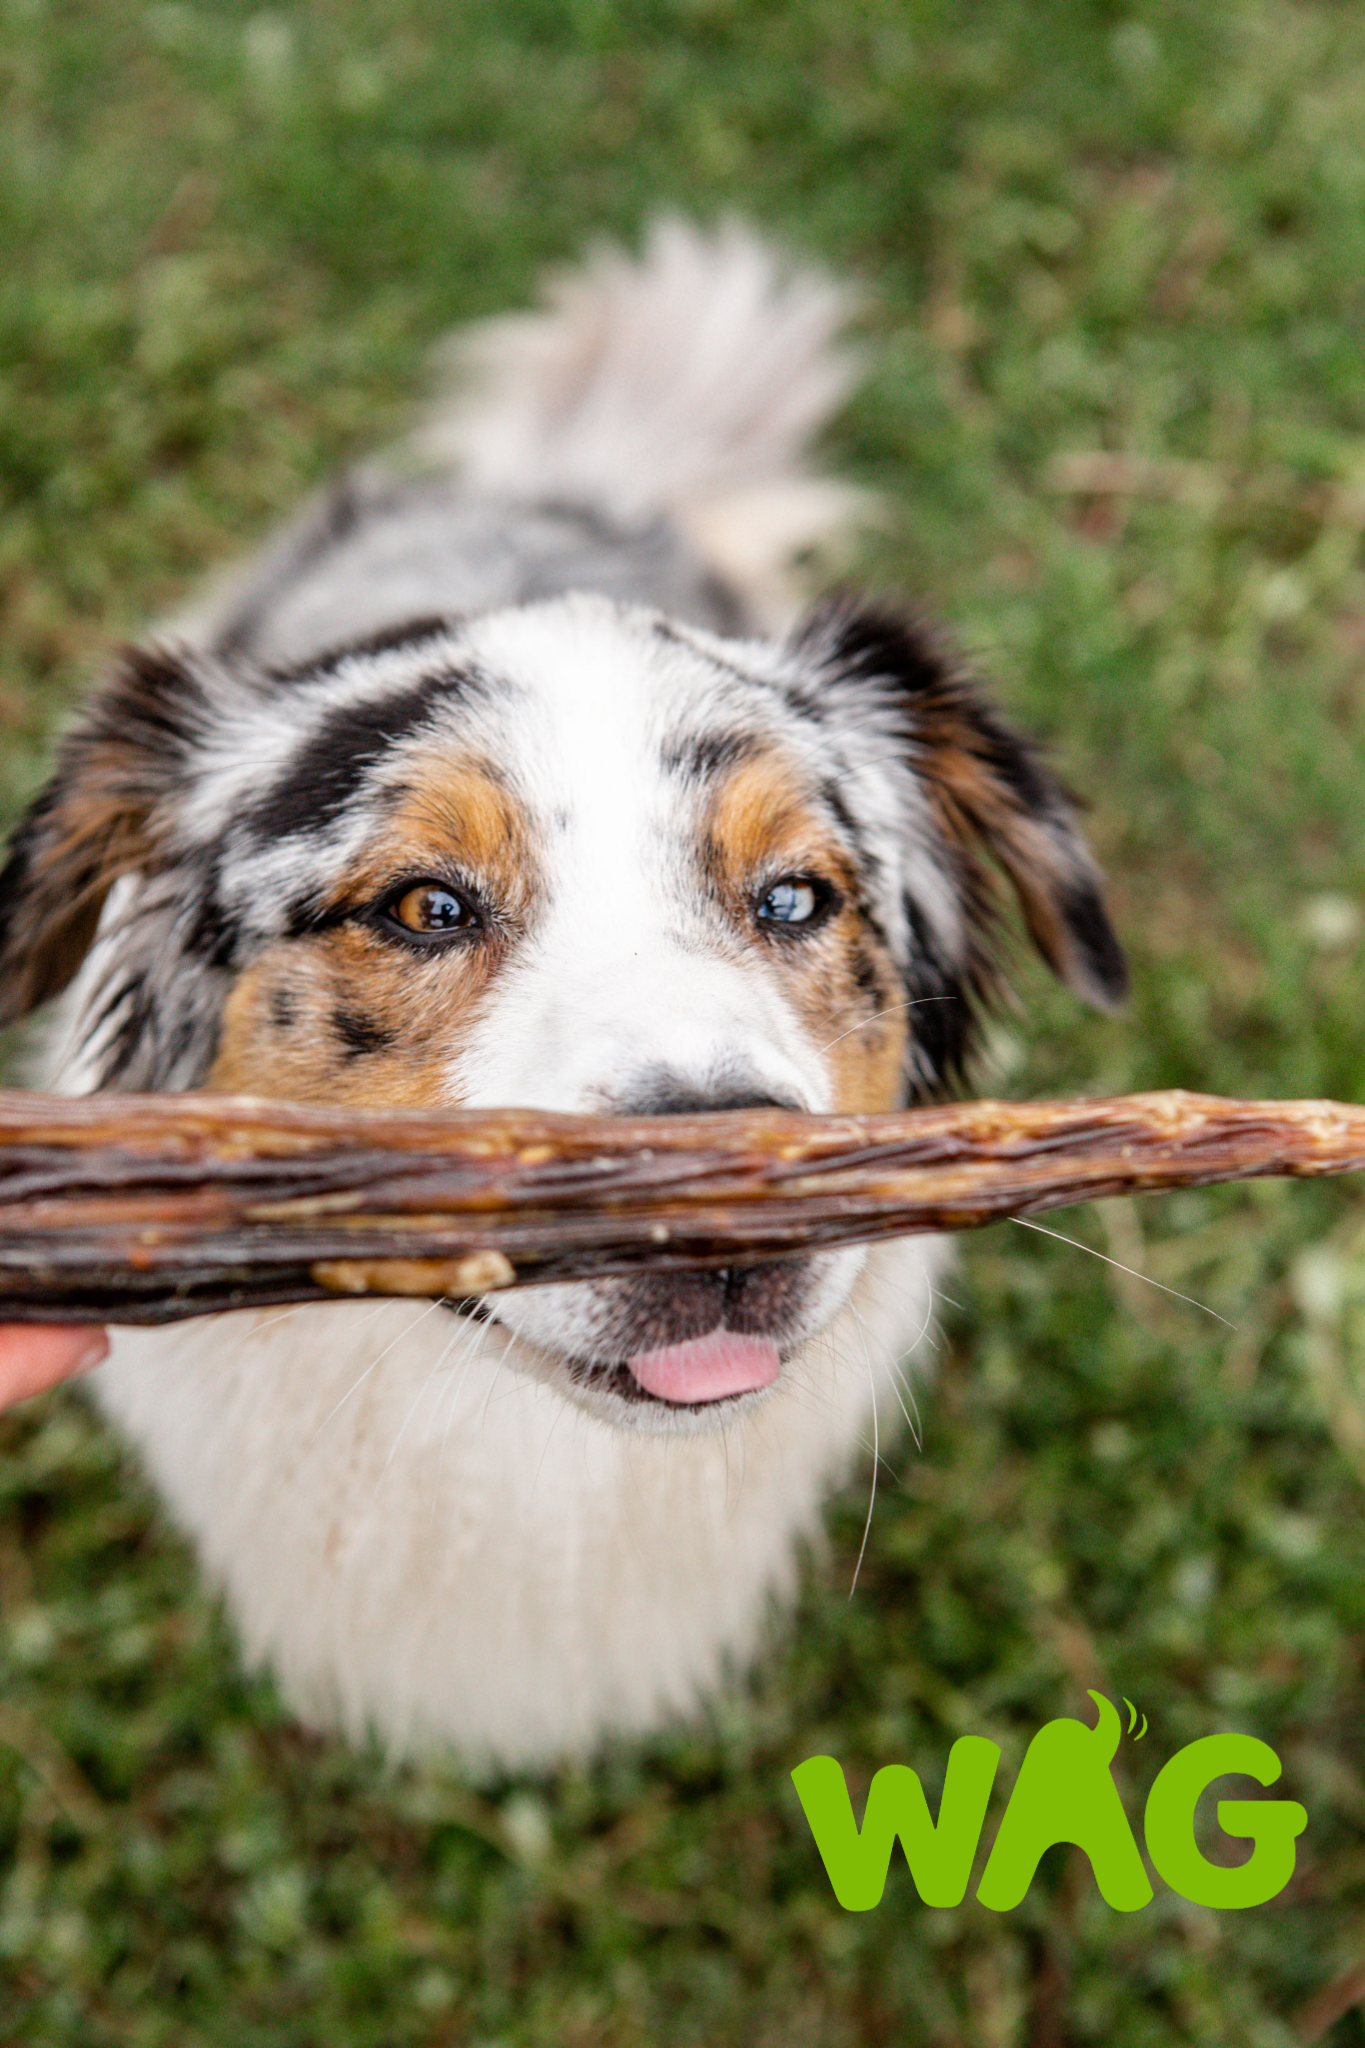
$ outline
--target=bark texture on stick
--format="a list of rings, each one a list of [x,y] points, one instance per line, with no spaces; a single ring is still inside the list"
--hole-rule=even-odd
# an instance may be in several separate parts
[[[813,1117],[774,1111],[613,1120],[522,1111],[444,1112],[324,1109],[211,1095],[55,1097],[0,1090],[0,1320],[161,1322],[221,1309],[334,1298],[341,1292],[470,1297],[506,1286],[662,1269],[750,1264],[831,1245],[967,1227],[1113,1194],[1270,1176],[1332,1175],[1365,1169],[1365,1108],[1326,1102],[1237,1101],[1173,1091],[1094,1100],[964,1103],[887,1115]]]

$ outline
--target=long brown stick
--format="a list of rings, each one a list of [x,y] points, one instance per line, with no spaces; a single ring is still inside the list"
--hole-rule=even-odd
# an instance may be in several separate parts
[[[1333,1175],[1365,1168],[1365,1109],[1328,1102],[1238,1102],[1175,1091],[1087,1101],[975,1102],[872,1117],[811,1117],[772,1111],[618,1121],[507,1110],[483,1113],[322,1109],[210,1095],[54,1097],[0,1090],[0,1318],[161,1322],[219,1309],[327,1299],[346,1292],[468,1297],[512,1285],[657,1269],[741,1265],[850,1242],[968,1227],[1105,1195],[1274,1175]]]

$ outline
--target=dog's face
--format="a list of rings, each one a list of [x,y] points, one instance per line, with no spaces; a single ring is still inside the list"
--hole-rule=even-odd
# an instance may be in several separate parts
[[[286,675],[251,674],[201,655],[133,654],[64,748],[56,776],[23,825],[0,887],[0,957],[13,1016],[65,985],[102,922],[78,990],[85,1073],[94,1086],[219,1088],[316,1102],[527,1107],[625,1114],[774,1104],[813,1111],[881,1111],[939,1089],[960,1071],[994,963],[988,856],[1014,883],[1031,934],[1054,968],[1091,1000],[1110,1004],[1123,993],[1123,962],[1066,800],[1030,752],[911,625],[840,605],[817,614],[785,645],[723,641],[585,596],[452,623],[427,621]],[[524,1291],[489,1303],[567,1393],[619,1421],[654,1427],[680,1410],[711,1417],[775,1379],[782,1359],[835,1314],[862,1263],[856,1249],[735,1272],[651,1276]]]

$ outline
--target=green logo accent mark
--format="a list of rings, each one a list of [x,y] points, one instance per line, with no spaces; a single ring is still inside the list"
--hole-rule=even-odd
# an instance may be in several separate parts
[[[1110,1767],[1122,1733],[1118,1712],[1109,1700],[1092,1691],[1100,1715],[1094,1730],[1072,1718],[1049,1721],[1031,1740],[977,1892],[978,1900],[993,1911],[1011,1910],[1022,1902],[1044,1850],[1058,1843],[1076,1844],[1089,1856],[1101,1896],[1116,1911],[1133,1911],[1150,1902],[1154,1893],[1123,1809]]]

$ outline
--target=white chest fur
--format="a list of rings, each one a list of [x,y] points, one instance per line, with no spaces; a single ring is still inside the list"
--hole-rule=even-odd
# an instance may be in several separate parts
[[[578,1409],[526,1371],[510,1333],[424,1304],[342,1305],[218,1317],[165,1330],[122,1330],[93,1384],[102,1407],[139,1446],[153,1478],[223,1589],[249,1658],[268,1662],[303,1717],[378,1737],[394,1751],[451,1746],[472,1766],[529,1766],[592,1749],[607,1732],[639,1732],[687,1709],[733,1665],[751,1660],[771,1598],[791,1592],[801,1540],[816,1535],[822,1498],[872,1440],[874,1403],[884,1433],[900,1415],[892,1382],[900,1359],[927,1327],[945,1242],[918,1238],[876,1248],[848,1307],[786,1367],[779,1385],[720,1432],[667,1438],[617,1430]]]

